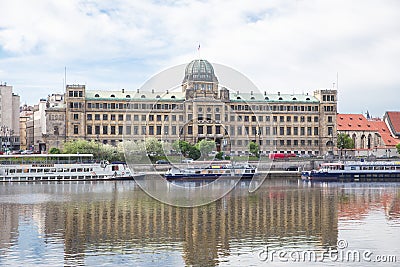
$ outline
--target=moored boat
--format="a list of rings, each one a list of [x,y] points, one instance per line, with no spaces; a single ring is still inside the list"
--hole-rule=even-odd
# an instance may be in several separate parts
[[[400,161],[394,161],[383,162],[375,161],[369,162],[355,161],[349,162],[323,163],[318,170],[306,171],[302,172],[302,179],[307,181],[338,182],[400,182]]]
[[[228,178],[239,177],[248,179],[253,177],[257,172],[257,168],[248,164],[241,165],[225,164],[221,165],[217,164],[215,165],[211,165],[204,167],[198,166],[194,166],[190,168],[179,168],[175,167],[171,168],[166,172],[164,176],[167,180],[180,179],[217,179],[221,177]]]
[[[18,182],[41,181],[79,181],[102,180],[118,180],[131,179],[144,174],[136,174],[132,173],[126,164],[122,162],[110,163],[106,161],[97,162],[93,160],[93,154],[32,154],[30,155],[0,155],[0,182]]]

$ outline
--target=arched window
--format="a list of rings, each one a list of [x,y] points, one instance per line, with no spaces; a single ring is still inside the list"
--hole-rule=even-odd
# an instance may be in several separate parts
[[[111,94],[110,97],[114,98],[116,96],[113,94]]]
[[[297,98],[295,97],[293,97],[292,100],[297,100]]]
[[[131,98],[131,96],[130,95],[126,95],[126,98]]]
[[[173,94],[171,97],[171,99],[175,99],[176,98]]]
[[[255,97],[253,96],[252,95],[251,100],[255,100]]]
[[[282,96],[281,98],[280,96],[278,100],[283,100]]]
[[[242,97],[238,96],[237,99],[240,100],[241,98]]]
[[[269,100],[269,97],[265,97],[265,100]]]
[[[160,98],[160,95],[157,95],[156,98]]]
[[[99,94],[95,94],[95,97],[99,97]]]
[[[145,95],[141,95],[141,98],[146,98],[146,96]]]
[[[333,142],[332,141],[328,141],[326,144],[327,147],[333,147]]]
[[[306,98],[307,101],[311,100],[309,99],[311,98]]]

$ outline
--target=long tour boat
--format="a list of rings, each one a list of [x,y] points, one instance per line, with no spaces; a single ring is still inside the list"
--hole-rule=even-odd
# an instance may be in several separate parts
[[[32,154],[30,155],[0,155],[0,182],[18,182],[41,181],[74,181],[107,180],[115,180],[132,179],[137,176],[142,176],[145,174],[136,174],[132,173],[126,164],[122,162],[110,163],[106,161],[95,162],[92,154]]]
[[[182,179],[216,179],[221,177],[228,178],[238,177],[250,179],[257,173],[257,168],[248,164],[241,165],[225,164],[212,164],[206,167],[196,166],[186,168],[182,168],[172,167],[166,172],[164,176],[167,180]]]
[[[355,161],[349,162],[323,163],[318,170],[306,171],[302,172],[302,179],[307,181],[338,182],[400,182],[400,161],[388,161],[384,162],[376,161],[369,162]]]

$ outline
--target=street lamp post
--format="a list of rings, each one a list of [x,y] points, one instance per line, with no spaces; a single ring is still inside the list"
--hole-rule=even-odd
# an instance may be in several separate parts
[[[100,160],[100,154],[99,156],[100,152],[100,145],[99,134],[97,134],[96,137],[98,145],[97,152],[97,156]]]

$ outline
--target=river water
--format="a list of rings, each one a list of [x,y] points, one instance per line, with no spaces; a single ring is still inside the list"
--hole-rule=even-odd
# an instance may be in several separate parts
[[[254,193],[248,192],[249,182],[240,181],[234,190],[221,199],[208,205],[194,208],[180,208],[161,203],[145,194],[134,181],[107,182],[21,183],[0,184],[0,266],[282,266],[286,263],[297,261],[296,266],[396,266],[400,261],[400,184],[371,183],[367,184],[309,184],[293,179],[268,180]]]

